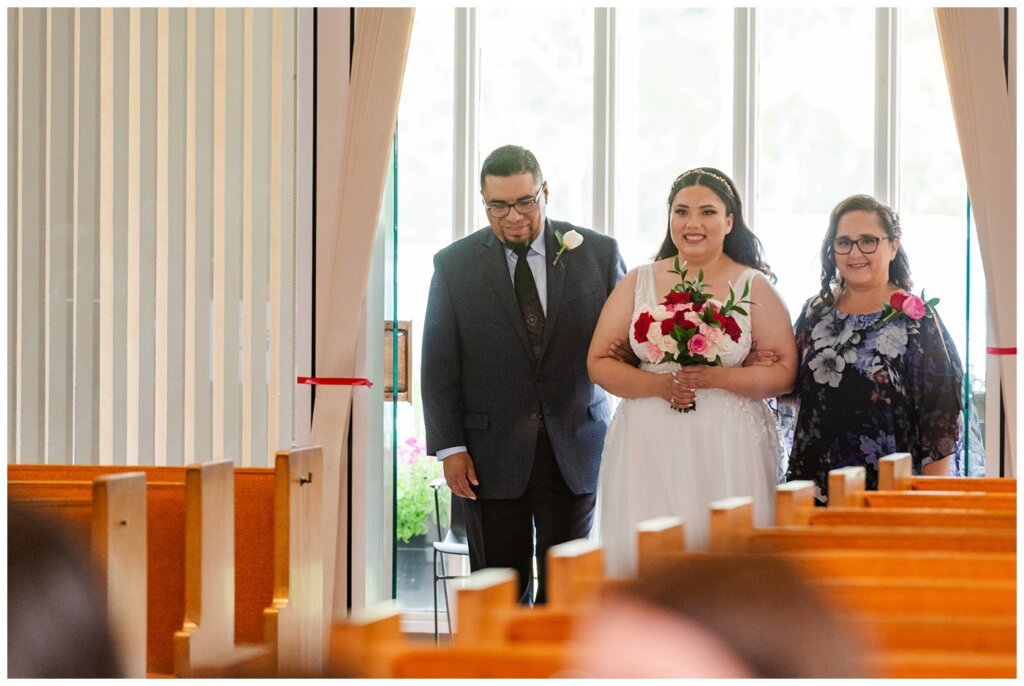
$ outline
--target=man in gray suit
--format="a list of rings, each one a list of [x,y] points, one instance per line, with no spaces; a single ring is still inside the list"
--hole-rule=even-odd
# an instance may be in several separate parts
[[[421,374],[428,453],[443,461],[445,479],[454,494],[465,499],[471,568],[512,567],[519,572],[521,597],[525,598],[531,576],[535,526],[538,569],[537,602],[545,602],[546,552],[554,544],[588,536],[592,524],[601,453],[611,410],[606,396],[589,378],[585,364],[589,343],[605,300],[626,271],[615,241],[604,234],[546,218],[548,187],[532,152],[510,144],[491,152],[481,168],[481,193],[490,224],[436,253],[424,327]],[[573,250],[561,250],[558,237],[575,230],[584,240]]]

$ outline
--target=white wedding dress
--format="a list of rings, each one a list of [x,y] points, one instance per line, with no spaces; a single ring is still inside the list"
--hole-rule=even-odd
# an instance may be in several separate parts
[[[673,410],[665,399],[654,397],[621,400],[610,423],[602,458],[594,536],[603,545],[607,575],[614,578],[627,578],[636,574],[636,529],[639,522],[661,516],[678,516],[684,521],[686,550],[703,550],[707,548],[710,502],[730,496],[753,496],[756,526],[768,526],[772,521],[774,489],[782,477],[781,450],[774,415],[764,400],[750,400],[721,389],[699,389],[696,394],[696,410],[684,413]],[[665,297],[656,293],[652,265],[644,265],[638,269],[633,322],[643,308],[652,308]],[[751,346],[750,318],[734,313],[741,330],[740,341],[727,346],[721,353],[723,366],[740,367]],[[643,363],[641,369],[668,374],[680,366],[675,363]],[[738,297],[745,283],[761,272],[748,268],[733,286]],[[633,340],[631,324],[629,337],[635,353],[644,361],[644,348]]]

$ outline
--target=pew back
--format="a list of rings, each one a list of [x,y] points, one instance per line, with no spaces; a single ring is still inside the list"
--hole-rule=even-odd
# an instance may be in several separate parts
[[[272,605],[274,597],[274,556],[267,552],[274,544],[275,525],[274,520],[275,469],[236,467],[234,471],[235,547],[235,643],[258,643],[265,640],[264,610]],[[10,484],[23,481],[73,481],[90,480],[101,475],[143,472],[148,482],[184,483],[187,467],[161,466],[20,464],[7,466],[8,480]],[[161,650],[158,670],[151,664],[149,670],[168,674],[171,669],[171,655]],[[175,626],[170,629],[171,633],[180,627],[180,615]],[[183,551],[183,537],[180,543],[173,544]],[[182,521],[183,514],[178,514],[173,521]],[[168,628],[162,625],[161,632]]]
[[[323,668],[325,651],[322,549],[321,522],[323,479],[322,450],[317,447],[278,452],[275,457],[274,535],[274,594],[272,606],[264,610],[265,642],[276,646],[274,671],[280,676],[320,676]]]
[[[9,484],[8,498],[65,521],[82,540],[88,540],[92,559],[103,583],[109,616],[124,674],[132,679],[146,676],[146,629],[147,579],[146,560],[147,542],[145,477],[141,473],[100,476],[91,482],[22,482]]]

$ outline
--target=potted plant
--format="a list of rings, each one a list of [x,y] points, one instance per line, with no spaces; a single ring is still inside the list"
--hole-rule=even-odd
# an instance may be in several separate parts
[[[401,443],[398,450],[397,497],[395,517],[396,552],[395,562],[399,596],[405,608],[425,610],[432,607],[433,591],[431,587],[433,558],[433,541],[438,540],[435,516],[434,491],[428,484],[441,475],[442,468],[433,456],[426,455],[425,443],[412,436]],[[443,487],[439,492],[442,525],[447,527],[449,490]]]
[[[425,443],[414,436],[400,444],[398,451],[397,497],[395,520],[396,539],[412,547],[430,547],[430,541],[436,540],[436,530],[434,492],[428,484],[442,474],[441,466],[434,457],[426,455]],[[441,499],[440,508],[443,526],[447,526],[449,491],[443,487],[439,493]]]

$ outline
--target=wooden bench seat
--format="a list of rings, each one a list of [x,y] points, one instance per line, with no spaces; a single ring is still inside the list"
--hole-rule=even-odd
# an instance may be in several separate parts
[[[956,528],[901,526],[885,527],[859,526],[791,526],[755,528],[752,522],[752,498],[744,497],[725,499],[711,504],[709,549],[713,551],[779,552],[812,549],[876,549],[922,551],[959,551],[1016,553],[1016,530],[985,528]],[[895,495],[916,495],[913,493],[901,493]]]
[[[828,508],[815,507],[814,502],[814,483],[810,481],[793,481],[778,486],[776,490],[775,509],[776,526],[826,525],[904,527],[983,528],[1016,530],[1016,512],[1008,510],[976,509],[959,509],[934,506],[934,500],[923,494],[918,500],[922,507],[903,507],[889,508],[877,505],[872,506],[845,506],[834,502]],[[863,491],[856,491],[864,497],[860,502],[864,505],[879,496]]]
[[[234,643],[276,645],[269,672],[297,676],[319,676],[324,668],[326,611],[323,596],[322,546],[320,541],[323,482],[322,452],[318,446],[277,452],[274,469],[233,467],[234,505]],[[8,476],[11,484],[33,478],[54,481],[91,478],[101,474],[117,474],[132,470],[142,471],[151,482],[163,480],[184,483],[188,470],[199,467],[140,467],[81,465],[8,465]],[[157,612],[158,626],[149,626],[151,637],[168,637],[182,627],[184,587],[179,583],[160,597],[175,619],[166,620]],[[179,550],[174,557],[183,561],[184,501],[181,497],[176,512],[158,522],[166,528],[159,538]],[[159,653],[149,672],[166,675],[173,671],[173,652],[169,639],[159,639]],[[218,666],[212,657],[205,665],[207,676],[227,676],[227,670],[242,668],[233,657]],[[266,664],[259,659],[247,670],[263,669]],[[184,562],[171,566],[182,574]]]
[[[993,488],[985,488],[988,481],[977,477],[895,477],[894,472],[903,469],[909,474],[909,454],[884,457],[880,462],[880,488],[876,491],[865,490],[866,474],[863,467],[845,467],[830,471],[828,477],[830,506],[960,509],[1011,512],[1016,512],[1016,487],[1014,479],[999,479]],[[896,488],[897,483],[907,486],[907,488]],[[883,481],[882,472],[889,474]],[[921,488],[913,487],[921,483]]]
[[[335,623],[332,633],[328,675],[332,677],[359,678],[415,678],[419,679],[482,678],[546,678],[560,676],[565,669],[567,654],[566,643],[518,644],[514,645],[491,641],[452,646],[428,647],[405,640],[400,633],[400,613],[392,603],[386,603],[353,613],[345,622]],[[516,580],[513,570],[482,570],[506,572],[511,585],[503,588],[515,596]]]
[[[234,516],[224,517],[224,505],[230,510],[234,502],[233,489],[235,478],[231,461],[184,467],[147,467],[139,469],[146,477],[146,522],[147,526],[145,626],[146,648],[146,673],[151,676],[218,675],[233,669],[249,669],[251,673],[266,669],[266,648],[258,648],[243,654],[224,649],[222,617],[227,613],[233,646],[235,594],[223,595],[234,583]],[[9,491],[32,493],[37,497],[49,492],[55,494],[87,484],[97,476],[128,473],[131,467],[23,466],[9,465]],[[198,628],[202,597],[206,597],[207,626],[217,626],[215,630],[200,633],[198,653],[183,648],[175,634],[183,631],[189,633]],[[204,509],[202,494],[212,480],[229,494],[208,499]],[[218,588],[204,591],[201,581],[204,576],[218,578]],[[49,476],[56,480],[48,482],[23,480],[30,476]],[[220,541],[205,551],[201,550],[203,539]],[[260,643],[263,635],[262,606],[258,612]],[[231,560],[224,560],[223,551],[230,551]],[[231,611],[222,610],[222,596]],[[80,477],[81,481],[64,481],[68,477]],[[186,610],[188,596],[193,606]]]
[[[234,494],[236,543],[235,550],[235,639],[237,643],[259,643],[265,641],[264,610],[274,603],[274,556],[268,553],[274,546],[274,509],[275,478],[273,469],[236,467],[234,471]],[[187,467],[167,466],[79,465],[50,465],[21,464],[8,466],[8,483],[26,480],[38,481],[89,480],[101,475],[134,472],[143,472],[149,482],[184,482]],[[170,666],[170,652],[159,660],[162,666]]]
[[[23,483],[9,485],[8,499],[66,522],[81,540],[87,540],[93,562],[99,572],[104,589],[109,617],[124,675],[130,678],[141,678],[146,676],[146,558],[147,542],[145,478],[141,473],[100,476],[90,482],[64,482],[55,488],[48,484]]]
[[[916,475],[912,474],[912,456],[908,453],[893,453],[880,459],[878,465],[878,491],[903,490],[976,491],[994,493],[1017,493],[1016,478],[968,477],[933,476]]]

